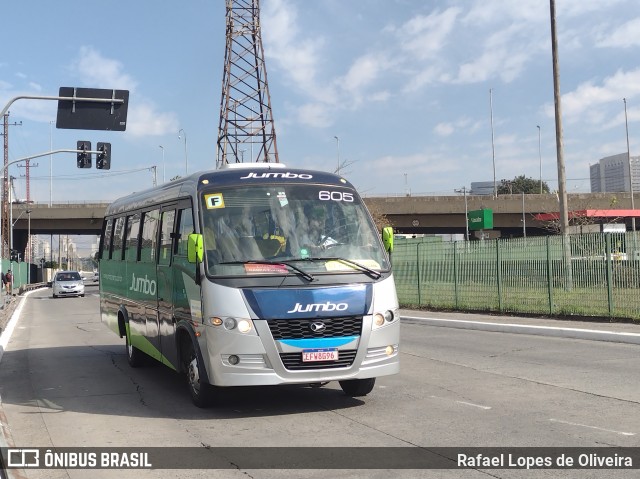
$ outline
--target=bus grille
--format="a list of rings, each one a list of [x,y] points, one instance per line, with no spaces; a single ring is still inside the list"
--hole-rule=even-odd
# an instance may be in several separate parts
[[[267,321],[271,332],[275,340],[290,339],[300,339],[323,338],[353,336],[361,336],[363,318],[361,317],[346,317],[332,318],[310,319],[300,319],[284,320],[280,319]],[[325,327],[321,332],[313,332],[310,327],[312,323],[318,322],[324,323]]]
[[[300,352],[294,353],[282,353],[280,356],[284,366],[288,370],[306,370],[343,368],[351,366],[356,356],[357,350],[339,350],[339,359],[336,361],[308,362],[302,362],[302,355]]]

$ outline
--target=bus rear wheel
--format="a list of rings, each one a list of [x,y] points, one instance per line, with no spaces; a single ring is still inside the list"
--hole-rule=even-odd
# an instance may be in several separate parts
[[[125,337],[125,341],[127,357],[128,362],[131,367],[136,368],[142,366],[144,363],[144,353],[138,349],[130,343],[129,335],[127,334]]]
[[[355,379],[349,380],[339,381],[340,386],[346,395],[353,397],[365,396],[373,390],[375,383],[376,378],[367,378],[365,379]]]
[[[201,372],[203,367],[193,346],[190,341],[184,355],[185,360],[184,369],[186,373],[187,383],[192,401],[197,407],[204,408],[210,406],[213,400],[213,387],[207,383],[201,380],[202,376]]]

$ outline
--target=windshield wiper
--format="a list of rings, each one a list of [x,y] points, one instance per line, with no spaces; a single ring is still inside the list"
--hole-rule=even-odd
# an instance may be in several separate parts
[[[367,273],[376,279],[379,279],[382,275],[381,273],[370,268],[362,264],[352,260],[340,257],[308,257],[303,260],[312,261],[338,261],[355,267]]]
[[[301,276],[310,282],[315,280],[315,277],[302,269],[295,266],[285,261],[279,261],[257,260],[249,260],[245,261],[232,261],[217,263],[223,265],[255,264],[280,265],[284,265],[296,272]]]

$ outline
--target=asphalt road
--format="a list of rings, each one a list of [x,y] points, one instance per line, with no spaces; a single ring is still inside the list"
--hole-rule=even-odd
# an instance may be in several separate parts
[[[401,374],[379,379],[373,392],[364,399],[347,398],[335,383],[321,388],[297,387],[239,388],[225,391],[222,405],[205,410],[192,406],[182,378],[161,365],[132,370],[125,359],[124,343],[100,322],[95,287],[89,287],[85,298],[51,299],[50,290],[35,291],[27,298],[0,364],[0,410],[10,447],[124,447],[159,446],[178,447],[351,446],[396,447],[402,446],[443,447],[520,446],[553,447],[640,446],[640,345],[432,326],[418,319],[402,319]],[[36,469],[12,472],[26,478],[144,477],[302,478],[351,477],[534,478],[598,478],[637,477],[637,471],[591,470],[350,470],[187,469],[175,470],[113,470]]]

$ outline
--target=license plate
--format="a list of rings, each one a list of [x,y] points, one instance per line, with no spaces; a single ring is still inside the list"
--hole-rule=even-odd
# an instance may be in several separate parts
[[[338,349],[331,349],[329,350],[304,350],[302,353],[302,361],[306,362],[335,361],[338,360]]]

